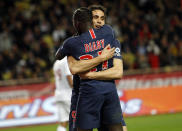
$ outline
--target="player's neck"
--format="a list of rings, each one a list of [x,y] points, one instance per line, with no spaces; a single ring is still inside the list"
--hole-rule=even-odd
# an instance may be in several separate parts
[[[82,29],[78,32],[81,32],[79,34],[87,32],[88,30],[92,28],[92,25],[89,23],[84,23],[82,27],[79,29]]]

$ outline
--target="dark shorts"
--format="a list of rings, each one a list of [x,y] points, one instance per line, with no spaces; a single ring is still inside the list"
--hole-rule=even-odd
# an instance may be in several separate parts
[[[75,125],[76,117],[76,107],[77,103],[78,95],[75,95],[71,97],[71,105],[70,109],[69,122],[69,131],[77,131],[75,127],[74,129]]]
[[[121,123],[122,119],[122,113],[119,98],[117,92],[118,91],[114,91],[106,94],[98,94],[93,96],[85,97],[85,96],[83,97],[80,93],[78,100],[77,107],[76,122],[75,126],[78,128],[85,129],[99,128],[101,124],[108,125],[112,124],[116,124]]]

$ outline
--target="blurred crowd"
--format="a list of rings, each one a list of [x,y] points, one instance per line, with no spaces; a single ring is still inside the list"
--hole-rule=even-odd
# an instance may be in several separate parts
[[[107,8],[107,23],[111,25],[114,29],[117,37],[120,41],[122,46],[122,52],[124,64],[124,70],[134,69],[157,68],[167,66],[182,65],[182,4],[181,0],[177,0],[173,1],[169,0],[102,0],[90,0],[92,1],[81,0],[7,0],[1,1],[0,2],[0,80],[30,78],[45,77],[49,78],[50,77],[54,60],[54,55],[60,44],[67,38],[73,35],[75,31],[72,25],[72,14],[75,9],[82,6],[88,6],[92,4],[101,4]]]

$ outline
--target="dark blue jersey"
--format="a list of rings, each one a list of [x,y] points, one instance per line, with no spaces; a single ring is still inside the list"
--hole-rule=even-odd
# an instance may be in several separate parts
[[[83,33],[79,36],[75,36],[67,39],[66,41],[65,39],[63,46],[59,48],[59,53],[63,56],[72,56],[76,59],[78,60],[85,59],[91,59],[100,55],[103,48],[109,44],[111,45],[111,48],[114,47],[116,48],[114,57],[111,59],[102,63],[95,68],[92,69],[92,71],[100,71],[113,67],[113,58],[117,58],[121,59],[120,46],[119,42],[115,40],[114,33],[111,27],[107,25],[102,26],[99,30],[94,29],[90,29],[88,32]],[[115,86],[114,80],[109,80],[105,81],[99,80],[80,80],[80,87],[79,92],[84,94],[87,95],[91,95],[99,93],[105,93],[110,92],[116,89]]]
[[[77,95],[78,97],[80,84],[80,79],[79,75],[75,74],[77,75],[73,75],[73,85],[72,96],[73,96]]]

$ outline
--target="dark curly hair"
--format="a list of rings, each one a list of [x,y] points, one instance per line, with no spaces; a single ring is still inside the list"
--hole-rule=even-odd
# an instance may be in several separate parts
[[[83,23],[87,22],[91,22],[92,20],[92,13],[89,9],[85,7],[80,7],[82,8],[78,8],[73,14],[73,20],[76,21]]]

